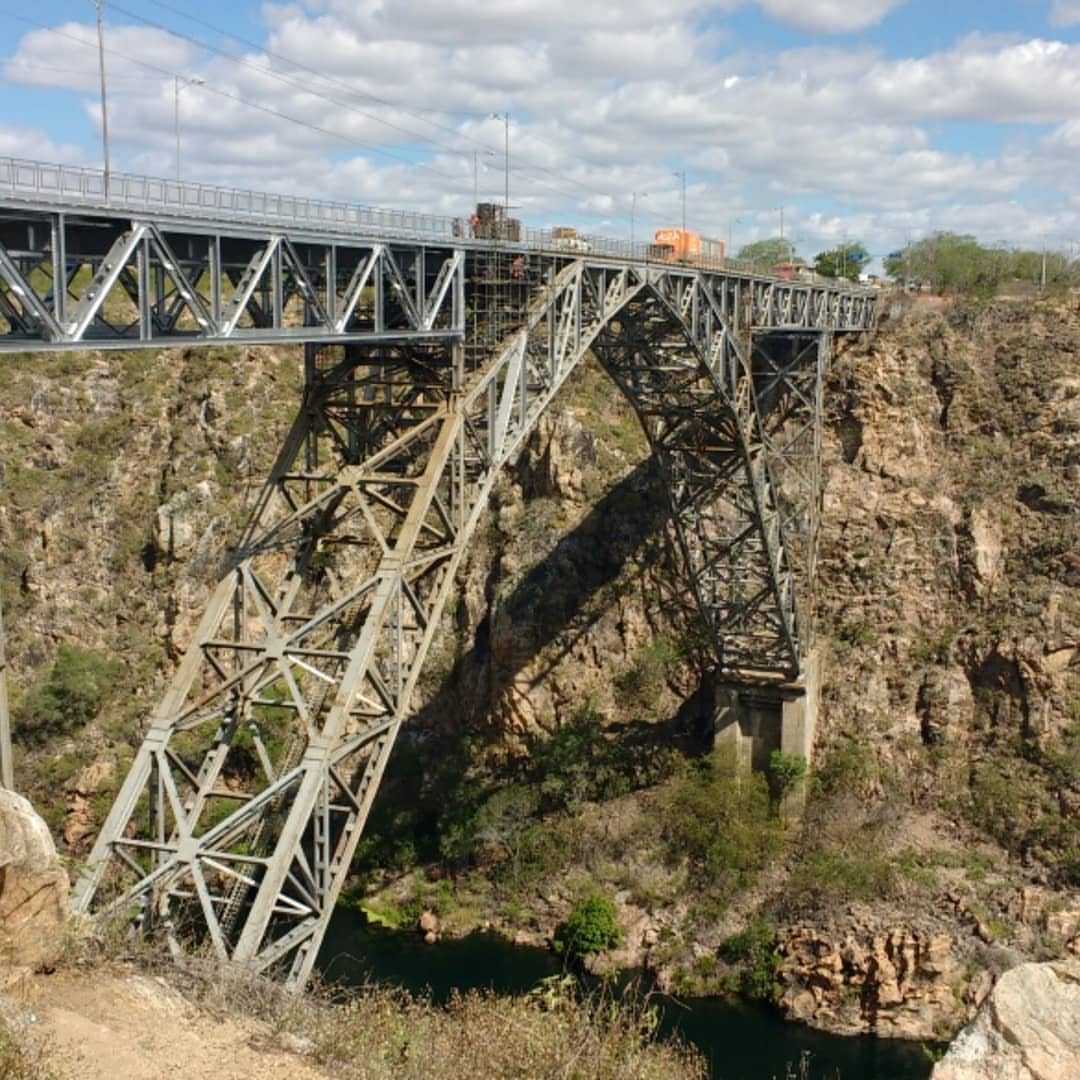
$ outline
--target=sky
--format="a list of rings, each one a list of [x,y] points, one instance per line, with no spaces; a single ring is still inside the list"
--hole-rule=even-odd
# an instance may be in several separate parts
[[[246,0],[104,0],[103,11],[110,157],[113,170],[245,188],[466,216],[474,199],[502,201],[507,178],[515,214],[533,225],[572,224],[588,232],[641,240],[682,220],[684,191],[687,227],[739,246],[783,232],[803,256],[858,239],[878,258],[936,230],[972,233],[986,244],[1080,250],[1080,0],[452,0],[311,0],[260,4]],[[0,65],[0,155],[101,167],[103,153],[94,0],[0,0],[8,31]]]

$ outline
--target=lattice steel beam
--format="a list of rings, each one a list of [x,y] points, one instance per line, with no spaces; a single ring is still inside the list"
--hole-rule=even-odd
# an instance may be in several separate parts
[[[518,448],[606,319],[645,283],[624,269],[590,272],[580,264],[569,266],[543,294],[523,327],[483,371],[467,376],[461,348],[369,351],[326,366],[316,353],[308,357],[307,400],[280,454],[231,570],[218,586],[96,843],[75,896],[80,908],[137,909],[143,923],[162,927],[178,949],[188,933],[210,940],[222,959],[282,970],[294,985],[306,980],[342,884],[469,536],[481,515],[497,471]]]
[[[209,941],[222,959],[281,973],[298,986],[309,974],[469,538],[482,514],[497,472],[521,445],[566,378],[591,346],[634,403],[666,474],[686,571],[725,671],[787,678],[800,670],[800,630],[793,572],[748,350],[745,345],[753,287],[741,279],[677,268],[558,257],[511,264],[475,252],[468,280],[486,282],[465,304],[475,356],[467,362],[465,341],[369,343],[329,355],[308,347],[305,399],[227,572],[220,581],[88,860],[74,899],[81,910],[134,910],[144,926],[161,928],[177,950],[192,936]],[[371,250],[323,297],[321,317],[338,318],[372,279],[397,290],[397,317],[417,328],[444,305],[458,273],[453,251],[427,276],[422,251],[377,268],[385,254]],[[283,277],[304,291],[295,260],[280,243],[255,251],[233,285],[248,308],[252,278],[270,278],[268,306],[280,317]],[[494,328],[509,335],[486,359],[479,345]],[[149,229],[123,244],[145,252],[154,239]],[[212,297],[206,310],[217,321],[225,309]]]

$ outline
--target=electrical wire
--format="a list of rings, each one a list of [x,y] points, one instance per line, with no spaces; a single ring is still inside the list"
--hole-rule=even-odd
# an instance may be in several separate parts
[[[237,56],[206,41],[174,30],[116,3],[106,2],[105,7],[221,57],[305,93],[329,102],[339,108],[350,111],[433,146],[456,157],[466,155],[462,150],[439,142],[426,135],[365,111],[337,98],[333,98],[268,67],[244,57]],[[542,171],[550,173],[603,198],[610,198],[610,192],[601,192],[547,168],[519,164],[518,172]],[[532,183],[567,199],[576,201],[581,197],[533,176]],[[464,138],[505,161],[505,153],[496,151],[488,145],[443,125],[438,125],[459,137]],[[351,93],[354,88],[339,80],[305,69],[318,77],[342,86]],[[227,32],[193,16],[187,16],[191,20],[228,37]],[[607,218],[609,214],[597,213],[579,208],[578,212],[588,217]],[[304,68],[295,62],[278,54],[266,53],[285,62]],[[251,43],[253,48],[259,47]]]
[[[283,54],[270,51],[261,45],[182,10],[162,0],[149,0],[155,5],[213,32],[256,50],[270,58],[285,63],[305,73],[346,91],[350,94],[364,98],[410,116],[499,157],[505,157],[504,151],[455,128],[425,118],[424,113],[436,115],[455,115],[487,119],[497,114],[462,111],[454,114],[405,106],[354,87],[343,80],[327,75]],[[126,9],[115,3],[105,0],[105,6],[239,63],[252,66],[249,62],[199,39],[188,36]],[[515,158],[519,172],[539,172],[552,176],[599,197],[610,198],[612,192],[602,191],[548,167],[536,164],[528,159]],[[578,197],[551,185],[542,185],[557,193],[573,199]],[[255,68],[277,78],[281,74],[255,64]],[[412,133],[435,146],[441,145],[429,136]],[[370,117],[378,122],[396,126],[376,117]],[[450,153],[463,154],[458,148],[451,148]],[[316,96],[326,97],[315,91],[305,88]],[[334,99],[325,98],[336,104],[344,104]]]
[[[287,114],[206,83],[201,83],[200,89],[256,110],[368,151],[403,163],[411,167],[423,169],[441,178],[455,182],[460,178],[443,172],[423,162],[415,161],[404,156],[360,141],[353,138]],[[24,16],[0,9],[0,14],[57,36],[91,48],[96,48],[95,42],[36,22]],[[181,78],[185,76],[145,60],[130,56],[107,46],[104,53],[156,72],[170,79]]]

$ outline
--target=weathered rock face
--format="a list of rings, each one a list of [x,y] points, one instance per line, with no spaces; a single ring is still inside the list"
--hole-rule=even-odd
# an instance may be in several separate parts
[[[48,828],[26,799],[5,789],[0,789],[0,978],[4,968],[41,968],[53,963],[62,947],[66,921],[67,875],[60,863]]]
[[[779,1003],[790,1018],[845,1034],[872,1032],[882,1036],[918,1039],[934,1038],[943,1030],[951,1030],[965,1018],[966,1003],[959,991],[964,982],[963,964],[955,953],[955,940],[947,933],[916,932],[901,926],[860,941],[851,936],[837,942],[814,928],[800,927],[791,931],[781,947],[782,961],[779,976],[785,988]]]
[[[932,1080],[1071,1080],[1080,1075],[1080,965],[1074,961],[1021,965],[1003,975],[973,1023],[962,1031],[932,1073]]]

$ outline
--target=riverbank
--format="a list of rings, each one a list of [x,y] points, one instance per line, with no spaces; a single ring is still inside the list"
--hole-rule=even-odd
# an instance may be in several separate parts
[[[659,992],[649,972],[626,971],[606,979],[584,976],[580,990],[610,1003],[621,1002],[633,1012],[643,1009],[655,1017],[657,1036],[690,1044],[703,1058],[708,1076],[724,1080],[753,1080],[797,1074],[802,1062],[808,1079],[842,1076],[843,1080],[922,1080],[930,1075],[932,1060],[943,1047],[902,1040],[835,1036],[784,1020],[777,1009],[718,997],[697,998]],[[496,934],[479,932],[427,944],[416,931],[394,930],[367,923],[355,912],[340,908],[332,920],[320,958],[320,969],[325,979],[348,986],[391,986],[429,997],[434,1004],[451,1002],[457,993],[490,992],[503,998],[524,995],[564,994],[582,977],[551,949],[517,945]]]
[[[658,1041],[645,1012],[610,1001],[592,1005],[571,994],[508,997],[464,993],[441,1005],[394,990],[369,987],[348,995],[319,992],[293,996],[269,980],[194,961],[181,968],[147,953],[136,960],[66,962],[52,974],[27,975],[0,995],[0,1076],[29,1080],[152,1080],[181,1073],[192,1080],[354,1080],[470,1080],[482,1076],[574,1076],[589,1080],[615,1076],[647,1080],[701,1080],[706,1071],[699,1056],[670,1042]]]

